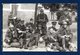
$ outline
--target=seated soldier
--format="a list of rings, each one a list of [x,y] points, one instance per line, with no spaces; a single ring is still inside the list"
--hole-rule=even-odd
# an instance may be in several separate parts
[[[11,38],[12,40],[13,32],[12,34],[14,26],[12,25],[10,26],[9,27],[9,28],[6,33],[5,40],[4,40],[6,43],[10,45],[12,41]]]
[[[58,38],[59,46],[63,49],[60,51],[69,51],[69,48],[70,44],[69,44],[72,40],[72,36],[73,36],[70,29],[67,25],[68,25],[66,21],[64,19],[63,24],[58,31],[57,35],[58,33]]]
[[[38,25],[37,30],[36,28],[36,33],[40,34],[39,35],[38,39],[42,38],[44,34],[43,32],[45,31],[42,29],[42,25]],[[39,42],[42,42],[40,39]]]
[[[31,18],[29,23],[27,23],[25,24],[26,28],[28,26],[30,26],[30,28],[34,29],[35,25],[34,27],[33,19]]]
[[[8,30],[5,38],[5,42],[11,46],[9,47],[18,47],[19,45],[18,39],[15,35],[14,25],[13,27],[12,24],[9,28],[9,30]]]
[[[53,21],[52,24],[52,26],[48,28],[48,30],[53,29],[54,32],[58,31],[57,30],[55,26],[56,26],[57,22],[55,21]]]
[[[46,45],[52,46],[51,47],[53,50],[54,48],[54,46],[58,47],[57,36],[56,35],[57,29],[55,28],[56,24],[55,20],[53,23],[52,21],[52,27],[49,27],[48,32],[46,43]]]
[[[24,49],[25,48],[26,50],[29,46],[30,41],[31,37],[31,33],[29,31],[29,27],[26,27],[26,39],[25,43],[26,41]]]
[[[31,50],[32,48],[32,46],[36,44],[37,45],[37,43],[35,42],[37,42],[36,39],[37,41],[37,37],[36,36],[38,35],[32,32],[31,34],[29,26],[27,27],[26,28],[26,41],[25,48],[26,50],[29,46]]]
[[[17,27],[18,33],[19,38],[18,36],[20,44],[20,48],[24,48],[23,47],[25,43],[25,39],[26,33],[25,34],[26,28],[24,24],[24,21],[23,20],[19,23],[21,24]]]

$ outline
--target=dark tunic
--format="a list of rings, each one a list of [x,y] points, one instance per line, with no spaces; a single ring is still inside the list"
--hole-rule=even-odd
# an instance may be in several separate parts
[[[41,25],[43,30],[41,31],[46,32],[47,32],[47,28],[46,25],[48,21],[47,15],[45,14],[38,14],[37,16],[36,23],[36,27],[38,27],[38,25]]]
[[[63,20],[67,21],[65,20],[68,19],[67,24],[67,25],[71,25],[72,24],[72,20],[70,16],[69,15],[65,15],[65,14],[61,16],[59,20],[59,25],[62,25],[63,24]]]
[[[47,15],[45,14],[38,14],[37,16],[36,23],[37,25],[41,25],[45,27],[45,26],[48,21]]]
[[[28,27],[29,27],[29,32],[32,33],[34,31],[35,27],[33,23],[26,23],[25,26]],[[31,28],[29,26],[30,24]]]
[[[58,37],[58,41],[60,46],[64,46],[62,44],[62,40],[61,36],[67,35],[71,36],[69,38],[69,40],[65,40],[66,46],[68,46],[69,48],[69,46],[68,42],[72,42],[72,38],[73,36],[70,29],[69,28],[65,29],[61,27],[58,31],[57,35]]]
[[[25,25],[20,25],[16,28],[19,28],[20,31],[26,31],[26,29]],[[25,38],[25,35],[27,34],[23,33],[19,33],[18,31],[18,34],[19,38],[21,34],[22,35],[21,38]]]

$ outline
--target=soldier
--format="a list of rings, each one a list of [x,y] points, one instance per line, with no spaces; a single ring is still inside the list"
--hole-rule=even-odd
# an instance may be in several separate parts
[[[12,34],[14,27],[12,24],[10,27],[9,25],[9,28],[6,33],[5,40],[6,43],[10,45],[12,42],[13,32]]]
[[[55,31],[57,31],[56,27],[55,27],[57,23],[58,22],[54,21],[52,22],[52,26],[48,28],[48,30],[53,29]]]
[[[25,47],[23,48],[27,49],[27,48],[32,46],[28,45],[30,44],[30,39],[32,38],[31,35],[30,30],[29,32],[29,27],[26,27],[26,36]]]
[[[10,26],[10,24],[14,25],[14,27],[17,23],[17,17],[12,17],[8,19],[8,26]]]
[[[55,27],[56,25],[56,21],[54,21],[53,23],[52,21],[52,26],[48,28],[48,33],[47,37],[48,35],[46,42],[46,46],[48,43],[48,45],[52,44],[51,48],[53,48],[54,44],[56,46],[58,42],[57,43],[57,38],[56,34],[57,30]]]
[[[38,43],[40,38],[41,37],[45,34],[43,34],[42,25],[38,25],[38,26],[35,31],[36,36],[37,34],[36,39],[36,43],[38,47]]]
[[[35,26],[34,27],[33,19],[31,18],[29,23],[26,23],[25,26],[28,27],[29,27],[29,32],[32,32],[30,33],[35,32],[33,31]]]
[[[9,27],[10,23],[12,23],[12,13],[11,11],[8,17],[8,25]]]
[[[59,46],[63,48],[61,49],[64,51],[70,50],[69,49],[70,44],[68,43],[72,42],[72,38],[73,36],[69,27],[68,28],[68,23],[64,20],[62,25],[58,31],[57,36],[58,34],[58,38]]]
[[[28,49],[32,49],[32,46],[35,45],[36,45],[37,48],[38,46],[38,42],[39,38],[38,40],[39,35],[35,32],[36,33],[30,32],[30,29],[28,25],[26,28],[26,41],[25,48],[26,50],[29,46],[30,48]]]
[[[72,20],[70,16],[69,15],[69,10],[65,9],[63,12],[63,15],[61,15],[58,21],[58,22],[61,27],[63,20],[66,20],[68,22],[68,26],[72,24]]]
[[[18,33],[19,38],[18,36],[20,44],[20,48],[24,48],[23,47],[25,43],[25,39],[26,35],[25,30],[26,32],[26,28],[24,24],[24,20],[23,19],[20,23],[19,27],[17,27]]]
[[[29,23],[34,30],[34,25],[33,21],[35,21],[31,18]]]
[[[64,15],[63,11],[61,10],[62,11],[58,11],[57,14],[57,20],[59,20],[62,15]]]
[[[8,30],[5,38],[5,42],[9,45],[11,46],[9,47],[18,47],[19,45],[18,39],[15,35],[15,33],[14,26],[12,24],[10,27],[9,25],[9,30]]]
[[[36,24],[37,28],[39,24],[40,25],[43,27],[45,33],[46,31],[47,33],[46,29],[47,29],[46,25],[48,21],[48,20],[47,16],[44,12],[42,8],[40,11],[40,14],[37,15],[36,22]]]

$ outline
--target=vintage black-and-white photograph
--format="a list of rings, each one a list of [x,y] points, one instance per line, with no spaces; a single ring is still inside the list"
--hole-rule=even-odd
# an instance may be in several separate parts
[[[1,4],[3,5],[3,24],[2,28],[3,26],[2,33],[3,31],[2,38],[2,43],[3,43],[2,47],[3,51],[7,51],[11,52],[12,51],[17,52],[15,51],[24,52],[49,52],[47,51],[54,52],[76,52],[77,50],[77,41],[78,43],[77,36],[77,18],[78,20],[77,13],[77,3],[5,3]]]

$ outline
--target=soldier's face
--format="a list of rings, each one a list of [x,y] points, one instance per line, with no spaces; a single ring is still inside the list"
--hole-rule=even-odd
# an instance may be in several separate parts
[[[67,28],[67,25],[65,24],[62,26],[65,28]]]
[[[40,14],[43,14],[45,12],[40,12]]]
[[[55,25],[51,25],[54,27],[55,27]]]

